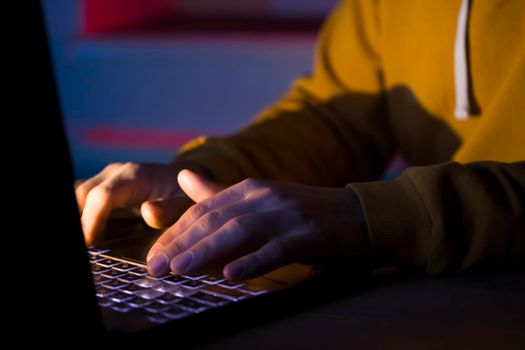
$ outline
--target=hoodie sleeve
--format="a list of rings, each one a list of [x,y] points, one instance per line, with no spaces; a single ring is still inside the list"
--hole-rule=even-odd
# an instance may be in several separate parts
[[[263,112],[241,131],[229,137],[201,137],[184,146],[176,159],[197,163],[210,169],[216,180],[226,185],[232,184],[246,177],[267,178],[324,186],[342,186],[351,181],[361,181],[376,178],[381,174],[394,151],[393,137],[388,126],[380,64],[379,29],[376,1],[344,1],[335,10],[322,28],[317,46],[314,67],[311,75],[297,80],[286,95],[277,103]]]
[[[349,185],[361,199],[367,220],[370,238],[375,255],[383,263],[424,268],[431,274],[440,274],[485,268],[510,267],[525,268],[525,161],[515,163],[480,162],[463,165],[453,162],[430,166],[410,168],[395,180],[366,183],[357,183]]]

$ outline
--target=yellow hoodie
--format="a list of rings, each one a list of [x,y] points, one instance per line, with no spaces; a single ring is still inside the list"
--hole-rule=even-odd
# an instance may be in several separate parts
[[[315,65],[311,75],[297,80],[281,101],[265,111],[240,132],[224,138],[203,137],[191,142],[181,150],[177,160],[192,161],[210,170],[217,180],[225,184],[231,184],[247,177],[268,178],[322,186],[350,186],[358,195],[365,211],[371,243],[377,259],[383,263],[424,267],[433,274],[490,266],[524,265],[525,261],[525,100],[525,1],[467,0],[425,1],[415,0],[348,0],[342,2],[323,26],[316,51]],[[397,179],[386,181],[376,181],[396,152],[401,152],[411,166]]]

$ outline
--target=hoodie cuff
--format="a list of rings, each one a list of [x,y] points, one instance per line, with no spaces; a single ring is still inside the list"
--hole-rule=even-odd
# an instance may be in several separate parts
[[[347,185],[353,189],[360,199],[366,218],[369,236],[375,260],[381,265],[387,264],[416,266],[425,266],[428,248],[425,243],[432,231],[432,221],[416,188],[408,176],[402,175],[395,180],[364,183],[354,183]]]

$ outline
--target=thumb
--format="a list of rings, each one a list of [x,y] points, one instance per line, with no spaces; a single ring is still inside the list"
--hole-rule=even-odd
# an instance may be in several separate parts
[[[182,193],[171,197],[146,201],[141,204],[141,214],[146,223],[150,226],[157,229],[169,227],[176,222],[179,218],[193,203],[193,201]]]
[[[185,169],[180,171],[178,175],[178,182],[180,187],[186,194],[190,198],[197,203],[202,201],[210,197],[223,190],[225,188],[219,184],[209,180],[189,170]]]

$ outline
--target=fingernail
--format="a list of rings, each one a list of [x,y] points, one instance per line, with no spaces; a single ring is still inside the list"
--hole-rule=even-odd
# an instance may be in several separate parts
[[[149,261],[148,266],[149,272],[154,275],[159,275],[163,273],[164,273],[168,266],[168,258],[166,254],[162,252],[156,255]]]
[[[193,261],[193,254],[190,250],[190,252],[186,252],[179,255],[172,259],[171,264],[171,268],[175,273],[182,274],[188,271]]]
[[[228,274],[231,279],[239,280],[243,278],[246,269],[246,265],[243,263],[237,263],[229,268],[228,270]]]
[[[179,185],[181,185],[189,190],[191,190],[193,186],[193,182],[188,178],[189,174],[187,174],[192,172],[187,169],[183,169],[178,175],[178,179]]]

